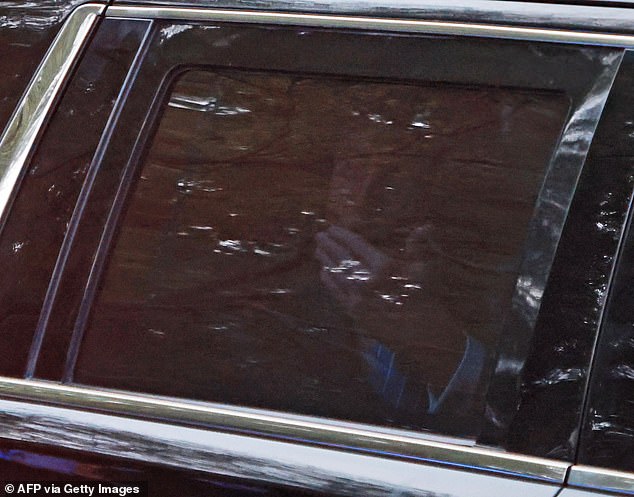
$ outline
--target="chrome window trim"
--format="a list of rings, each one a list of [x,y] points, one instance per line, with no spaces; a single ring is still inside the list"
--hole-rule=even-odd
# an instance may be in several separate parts
[[[552,483],[563,483],[570,464],[565,462],[507,453],[500,450],[464,445],[465,441],[459,441],[432,435],[428,437],[404,431],[288,414],[278,412],[183,400],[157,396],[61,384],[45,381],[4,378],[0,379],[0,397],[15,399],[139,418],[151,423],[155,420],[181,425],[197,426],[227,432],[234,432],[287,441],[302,445],[342,448],[388,459],[397,459],[412,462],[429,462],[446,466],[507,475]],[[0,437],[8,437],[4,420],[0,422],[3,427]],[[26,436],[15,432],[10,438],[22,440]],[[2,416],[3,406],[0,400],[0,421]]]
[[[245,10],[229,10],[209,8],[134,6],[120,6],[116,5],[107,7],[106,13],[108,17],[122,18],[163,19],[186,21],[226,22],[289,25],[312,27],[354,29],[391,32],[482,37],[502,39],[594,45],[624,48],[634,48],[634,36],[618,34],[524,27],[477,23],[410,19],[380,18],[322,14],[310,14]]]
[[[211,7],[229,9],[276,11],[306,13],[321,13],[325,14],[420,19],[492,24],[555,28],[584,31],[629,33],[633,32],[634,9],[623,4],[605,5],[588,5],[536,1],[486,0],[456,0],[449,2],[445,0],[269,0],[265,2],[258,0],[175,0],[146,0],[142,3],[155,6],[168,5],[172,2],[182,7],[188,6],[198,8]],[[140,0],[117,0],[116,5],[138,4]]]
[[[588,490],[595,490],[611,492],[625,492],[629,494],[634,494],[634,473],[630,473],[592,466],[578,465],[573,465],[570,469],[567,481],[568,485],[582,488]]]
[[[0,220],[3,217],[15,188],[22,174],[41,127],[53,103],[99,16],[103,13],[105,6],[96,4],[85,4],[76,8],[64,23],[45,56],[0,138]]]

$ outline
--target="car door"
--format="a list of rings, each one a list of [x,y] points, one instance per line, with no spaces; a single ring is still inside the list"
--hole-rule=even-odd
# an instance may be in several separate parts
[[[586,379],[609,280],[616,258],[632,191],[627,139],[623,155],[605,158],[615,133],[630,134],[629,107],[622,105],[631,63],[628,37],[505,26],[362,16],[200,8],[114,5],[102,15],[85,5],[61,35],[59,46],[85,47],[76,65],[67,64],[50,81],[51,94],[31,89],[34,107],[24,107],[25,120],[13,122],[16,137],[3,137],[7,175],[0,243],[8,313],[0,339],[10,354],[1,385],[6,464],[83,477],[148,480],[152,494],[173,492],[166,482],[182,482],[201,492],[229,488],[238,492],[315,492],[319,494],[556,495],[574,461]],[[47,112],[61,80],[66,82],[54,113]]]

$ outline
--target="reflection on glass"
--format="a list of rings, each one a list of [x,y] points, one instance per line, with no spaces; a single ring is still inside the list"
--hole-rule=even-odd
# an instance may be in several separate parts
[[[242,72],[191,71],[176,82],[128,204],[84,340],[75,377],[80,382],[213,401],[470,436],[477,435],[488,371],[516,282],[529,220],[567,109],[564,97],[503,89],[430,86]]]

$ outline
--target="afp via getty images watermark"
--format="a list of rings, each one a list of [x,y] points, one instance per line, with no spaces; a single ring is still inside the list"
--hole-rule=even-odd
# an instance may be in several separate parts
[[[4,492],[4,496],[15,495],[43,496],[48,495],[95,497],[107,496],[128,497],[148,497],[147,488],[147,482],[34,482],[6,482],[0,487]]]

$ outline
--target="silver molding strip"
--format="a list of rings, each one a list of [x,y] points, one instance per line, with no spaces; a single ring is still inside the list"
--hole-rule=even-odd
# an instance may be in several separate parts
[[[0,399],[0,437],[59,448],[81,451],[149,464],[230,477],[316,491],[320,494],[371,497],[396,496],[418,496],[455,497],[464,496],[467,488],[471,497],[505,497],[524,494],[536,497],[554,497],[559,487],[555,485],[462,471],[400,459],[392,459],[309,445],[135,419],[123,419],[118,416]]]
[[[243,408],[199,402],[183,401],[170,398],[66,385],[43,381],[0,378],[0,396],[46,403],[75,408],[97,410],[101,412],[170,422],[179,424],[201,426],[213,429],[263,435],[280,440],[289,440],[296,443],[348,449],[393,458],[423,461],[486,472],[510,475],[548,482],[563,483],[569,464],[564,462],[506,453],[492,449],[464,445],[465,441],[428,437],[409,432],[301,416],[296,416],[270,411]]]
[[[634,494],[634,473],[611,470],[604,468],[580,465],[575,465],[570,468],[570,472],[567,480],[568,485],[587,489],[623,493]]]
[[[0,219],[4,213],[12,193],[22,173],[41,126],[84,43],[98,17],[104,11],[105,5],[85,4],[75,9],[64,23],[40,65],[0,139]]]
[[[167,19],[181,21],[196,21],[249,23],[371,30],[375,31],[402,32],[425,34],[455,35],[522,40],[608,46],[612,47],[634,48],[634,36],[604,33],[580,32],[565,30],[530,28],[472,23],[397,19],[331,15],[307,14],[245,10],[226,10],[210,8],[189,8],[138,6],[113,6],[107,8],[106,15],[111,17],[153,19]]]

